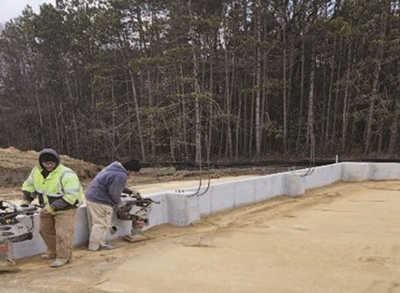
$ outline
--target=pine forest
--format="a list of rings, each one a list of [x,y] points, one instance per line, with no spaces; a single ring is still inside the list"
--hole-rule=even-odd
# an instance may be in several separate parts
[[[36,13],[28,5],[20,16],[0,25],[0,148],[12,146],[24,150],[37,150],[51,146],[60,153],[98,163],[133,156],[144,162],[166,161],[181,162],[264,160],[271,158],[326,158],[338,154],[342,156],[373,156],[398,157],[400,106],[400,2],[387,0],[57,0],[55,5],[44,3]]]

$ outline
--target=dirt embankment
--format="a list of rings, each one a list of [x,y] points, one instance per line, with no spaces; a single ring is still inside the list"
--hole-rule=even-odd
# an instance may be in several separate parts
[[[172,166],[168,167],[149,167],[143,168],[138,175],[128,179],[127,187],[137,187],[143,194],[150,193],[163,187],[162,184],[169,182],[180,182],[180,183],[169,185],[175,189],[180,189],[189,187],[200,186],[204,187],[208,185],[210,181],[215,182],[223,179],[261,175],[265,175],[294,169],[294,167],[266,166],[257,166],[242,168],[223,168],[204,170],[178,170]],[[0,148],[0,199],[20,199],[21,186],[31,170],[38,162],[39,152],[31,150],[22,151],[12,147],[4,149]],[[62,164],[74,170],[78,175],[85,190],[93,178],[104,166],[102,166],[90,163],[64,155],[60,155]]]
[[[16,187],[21,185],[26,178],[33,167],[37,164],[39,153],[33,150],[23,151],[17,149],[13,147],[10,147],[5,149],[0,148],[0,187]],[[91,178],[101,170],[100,166],[66,156],[65,154],[60,156],[62,164],[69,167],[75,171],[82,180],[85,180]]]

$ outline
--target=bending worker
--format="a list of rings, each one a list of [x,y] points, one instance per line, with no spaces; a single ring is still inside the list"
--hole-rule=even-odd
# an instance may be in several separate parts
[[[49,148],[45,148],[39,154],[39,164],[33,168],[29,176],[22,186],[23,198],[23,204],[29,204],[38,196],[39,204],[44,206],[40,213],[40,225],[39,232],[43,239],[47,247],[47,253],[41,256],[42,258],[49,259],[55,259],[50,266],[57,268],[65,265],[71,260],[72,256],[74,240],[75,214],[77,208],[83,199],[83,191],[77,174],[71,169],[66,167],[60,163],[60,158],[57,152]]]
[[[126,187],[127,177],[131,176],[140,171],[141,167],[140,163],[136,160],[133,159],[121,164],[121,163],[117,161],[112,163],[106,167],[99,173],[95,176],[88,189],[85,193],[86,205],[90,221],[91,229],[88,249],[93,251],[114,249],[114,246],[105,242],[105,238],[108,231],[112,232],[111,224],[113,212],[118,210],[124,206],[121,197],[122,192],[128,194],[138,193]]]

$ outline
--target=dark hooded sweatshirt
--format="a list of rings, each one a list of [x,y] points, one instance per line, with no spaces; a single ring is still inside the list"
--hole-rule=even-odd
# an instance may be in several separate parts
[[[113,206],[122,202],[121,198],[121,194],[124,190],[126,185],[127,179],[127,171],[120,162],[113,162],[96,175],[85,194],[85,198],[89,201],[106,205]]]

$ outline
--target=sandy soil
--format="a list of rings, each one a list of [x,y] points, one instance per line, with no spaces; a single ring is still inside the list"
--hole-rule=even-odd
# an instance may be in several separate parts
[[[276,293],[285,292],[400,292],[400,181],[339,183],[327,187],[311,190],[301,197],[293,198],[283,196],[258,204],[210,216],[187,228],[179,228],[166,225],[155,227],[145,232],[152,240],[133,244],[115,240],[117,250],[102,252],[89,252],[84,247],[76,249],[73,262],[67,266],[59,269],[50,269],[48,261],[34,257],[18,260],[19,273],[0,275],[0,292],[17,293],[79,292],[83,293],[118,292],[143,293],[231,292]]]

